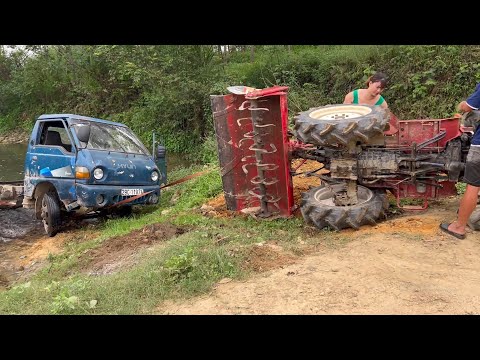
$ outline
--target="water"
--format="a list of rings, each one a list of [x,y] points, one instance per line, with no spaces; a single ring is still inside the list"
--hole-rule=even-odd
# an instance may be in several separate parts
[[[23,181],[24,169],[24,162],[27,146],[26,142],[25,144],[0,144],[0,181],[16,181],[18,180]],[[179,154],[169,153],[167,149],[167,176],[170,171],[181,168],[190,166],[191,165],[185,158],[183,154]]]
[[[24,169],[24,162],[27,146],[26,142],[25,144],[0,144],[0,181],[14,181],[19,180],[23,181]]]

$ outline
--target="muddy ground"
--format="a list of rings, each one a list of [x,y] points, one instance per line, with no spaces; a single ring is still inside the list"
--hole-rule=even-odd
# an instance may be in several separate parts
[[[395,215],[374,227],[365,225],[358,231],[349,229],[339,232],[336,243],[322,243],[313,247],[304,239],[297,239],[299,247],[305,246],[304,255],[300,256],[285,250],[274,239],[253,246],[244,266],[256,274],[245,281],[222,279],[209,294],[190,300],[161,304],[155,313],[162,314],[480,314],[480,233],[468,229],[466,240],[458,240],[441,232],[438,227],[440,222],[454,219],[460,196],[430,202],[429,210],[422,212],[411,212]],[[73,241],[85,241],[87,236],[93,238],[98,224],[92,220],[68,224],[64,231],[51,238],[44,235],[41,223],[32,221],[23,210],[11,215],[33,227],[12,239],[5,224],[0,236],[0,288],[9,286],[17,280],[27,277],[48,263],[48,255],[60,253],[66,244]],[[95,276],[102,276],[135,264],[139,250],[152,246],[160,246],[171,238],[189,230],[169,224],[153,224],[124,236],[107,240],[98,248],[88,251],[81,259],[80,271]],[[204,204],[201,210],[205,216],[230,217],[237,214],[227,211],[222,195]],[[318,183],[317,179],[294,177],[295,199],[299,204],[301,192]],[[316,229],[307,227],[309,235],[321,239],[322,233]],[[294,216],[301,216],[298,210]]]

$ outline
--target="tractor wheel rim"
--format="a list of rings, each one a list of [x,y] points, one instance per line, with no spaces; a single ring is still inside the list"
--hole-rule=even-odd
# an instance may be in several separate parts
[[[315,200],[319,203],[325,206],[333,207],[337,207],[333,200],[333,191],[327,188],[322,188],[317,191],[314,196]],[[373,195],[372,191],[362,186],[358,186],[357,197],[358,195],[358,203],[355,205],[357,206],[367,202],[371,199]],[[332,187],[334,191],[339,191],[344,185],[333,185]]]
[[[336,106],[328,108],[324,108],[316,110],[310,113],[310,117],[317,120],[335,120],[352,119],[364,116],[370,114],[372,111],[372,109],[366,106],[362,106],[360,105],[356,106],[352,105],[353,106]]]

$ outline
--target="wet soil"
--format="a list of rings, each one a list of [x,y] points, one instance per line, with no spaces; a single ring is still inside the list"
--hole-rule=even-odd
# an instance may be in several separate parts
[[[22,279],[26,279],[42,267],[48,266],[48,259],[50,255],[60,254],[67,244],[87,242],[99,236],[97,228],[104,219],[100,218],[84,219],[78,218],[65,221],[60,232],[53,237],[48,237],[45,233],[41,221],[34,221],[31,217],[21,218],[17,217],[16,222],[12,219],[17,213],[31,215],[23,210],[21,211],[9,210],[10,221],[7,226],[3,228],[3,233],[8,233],[9,237],[7,241],[0,242],[0,289],[5,289]],[[135,230],[124,236],[107,239],[94,249],[89,249],[79,256],[79,264],[78,271],[90,275],[107,275],[129,267],[135,264],[142,249],[164,242],[189,230],[187,227],[182,228],[168,223],[148,225],[139,230]]]
[[[4,242],[5,243],[25,236],[33,230],[41,227],[41,221],[36,220],[34,217],[34,213],[33,209],[25,209],[20,207],[15,209],[0,209],[0,243]]]
[[[99,219],[71,219],[66,221],[62,227],[62,231],[53,237],[48,237],[45,233],[42,222],[34,218],[33,210],[29,209],[17,208],[19,209],[0,210],[0,290],[6,288],[19,280],[27,278],[33,274],[44,265],[50,255],[58,254],[62,252],[65,244],[76,239],[83,239],[85,240],[93,238],[97,235],[94,229],[99,223]]]
[[[113,273],[119,270],[129,268],[137,262],[139,253],[141,249],[160,243],[165,242],[173,237],[185,233],[189,229],[180,227],[167,223],[146,225],[141,230],[135,230],[127,235],[108,239],[103,242],[99,247],[86,251],[79,259],[81,272],[91,275],[104,275]]]

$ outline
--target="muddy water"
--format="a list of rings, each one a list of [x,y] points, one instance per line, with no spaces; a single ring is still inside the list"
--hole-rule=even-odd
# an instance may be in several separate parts
[[[16,208],[18,209],[14,209],[4,210],[0,209],[0,242],[7,242],[24,236],[34,229],[43,227],[41,221],[35,219],[33,209]]]
[[[24,162],[27,146],[26,142],[25,144],[0,144],[0,182],[5,181],[10,181],[23,180],[24,170]]]

